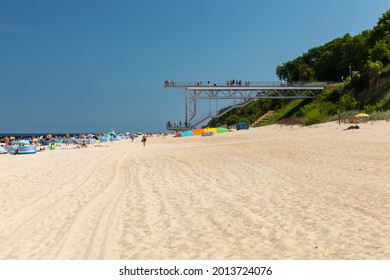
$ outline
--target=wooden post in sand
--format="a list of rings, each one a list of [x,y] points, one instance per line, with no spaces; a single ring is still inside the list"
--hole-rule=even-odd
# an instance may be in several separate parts
[[[339,126],[341,123],[341,118],[340,111],[338,108],[338,118]]]

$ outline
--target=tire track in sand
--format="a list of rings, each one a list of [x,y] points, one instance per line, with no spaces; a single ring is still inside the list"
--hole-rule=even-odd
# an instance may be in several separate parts
[[[111,251],[116,238],[119,234],[118,226],[122,204],[123,204],[124,193],[128,187],[129,183],[129,171],[125,160],[129,158],[129,151],[120,157],[115,163],[114,171],[115,173],[113,180],[105,187],[92,199],[88,203],[78,210],[76,214],[73,218],[72,223],[68,230],[66,238],[54,257],[57,259],[104,259],[111,258]]]
[[[19,247],[28,247],[28,243],[30,243],[31,239],[35,240],[39,239],[41,244],[43,243],[47,245],[55,244],[54,240],[48,241],[47,237],[50,237],[49,230],[54,228],[58,231],[60,227],[66,227],[66,223],[59,225],[59,221],[53,218],[55,212],[65,212],[60,206],[69,204],[69,198],[74,196],[77,193],[83,193],[83,187],[89,185],[93,179],[93,175],[99,167],[100,163],[106,160],[112,154],[108,154],[100,159],[89,164],[80,175],[73,179],[74,182],[78,182],[73,188],[69,189],[64,188],[57,192],[52,193],[44,197],[37,199],[26,206],[21,208],[13,215],[8,218],[10,219],[3,220],[3,227],[8,230],[1,232],[1,237],[0,247],[5,244],[8,249],[1,252],[1,258],[8,259],[32,257],[36,259],[36,255],[37,248],[29,248],[27,255]]]

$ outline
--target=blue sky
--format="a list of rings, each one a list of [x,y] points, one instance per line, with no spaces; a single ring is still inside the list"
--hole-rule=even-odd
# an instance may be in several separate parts
[[[367,1],[363,0],[294,1],[226,0],[195,0],[92,1],[88,0],[40,1],[21,0],[7,1],[1,0],[0,8],[0,133],[55,132],[93,132],[106,131],[114,127],[118,132],[133,131],[165,131],[165,121],[184,120],[184,90],[164,89],[163,83],[166,79],[180,81],[210,80],[223,81],[234,79],[257,81],[277,81],[275,70],[277,66],[300,55],[308,50],[348,33],[355,35],[376,25],[378,18],[390,8],[388,0]]]

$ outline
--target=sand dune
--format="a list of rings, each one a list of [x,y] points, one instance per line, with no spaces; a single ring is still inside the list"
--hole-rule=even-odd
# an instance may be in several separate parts
[[[390,259],[390,253],[390,122],[361,124],[361,129],[342,131],[348,125],[329,123],[311,127],[282,126],[276,125],[208,137],[170,138],[151,137],[144,149],[139,138],[134,142],[123,140],[106,147],[71,150],[57,150],[22,156],[0,155],[0,259]]]

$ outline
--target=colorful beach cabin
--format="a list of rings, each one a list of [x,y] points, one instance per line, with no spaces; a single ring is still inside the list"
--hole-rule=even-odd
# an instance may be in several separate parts
[[[239,130],[245,129],[249,129],[249,124],[246,122],[241,122],[237,124],[236,125],[236,129]]]
[[[223,133],[228,132],[230,131],[226,128],[219,127],[217,128],[206,128],[190,130],[184,131],[180,133],[178,133],[173,137],[178,137],[197,136],[211,136],[218,133]]]

